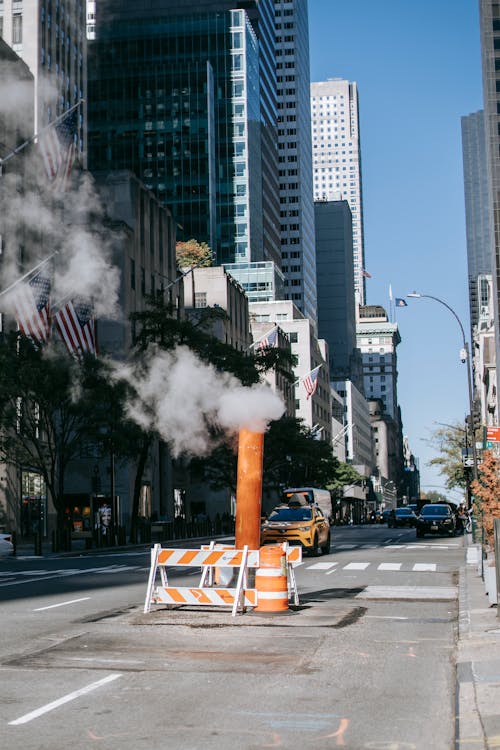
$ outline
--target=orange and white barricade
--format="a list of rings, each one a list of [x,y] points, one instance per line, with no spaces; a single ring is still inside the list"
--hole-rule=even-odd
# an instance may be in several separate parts
[[[281,546],[285,553],[286,557],[286,570],[288,601],[293,600],[295,606],[299,606],[299,598],[294,568],[302,564],[302,546],[290,546],[287,542],[283,542]],[[210,587],[214,582],[217,584],[231,576],[231,568],[211,568],[207,566],[202,571],[200,586],[206,585],[207,580]],[[211,541],[210,545],[202,546],[202,549],[230,550],[234,550],[234,546],[228,545],[222,545]]]
[[[207,549],[171,549],[163,548],[157,543],[151,550],[151,564],[144,609],[145,614],[149,612],[152,604],[218,606],[231,606],[234,617],[238,610],[243,611],[248,607],[255,607],[257,603],[257,593],[255,589],[246,588],[248,568],[259,568],[259,550],[249,550],[246,545],[243,550],[218,548],[214,546]],[[202,578],[198,587],[175,587],[169,586],[166,567],[202,567]],[[206,578],[205,571],[221,567],[238,570],[236,587],[212,586],[204,586]],[[160,574],[161,585],[155,585],[158,573]]]

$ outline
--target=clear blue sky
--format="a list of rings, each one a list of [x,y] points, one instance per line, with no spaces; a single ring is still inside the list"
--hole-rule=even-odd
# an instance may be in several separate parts
[[[469,318],[460,116],[482,109],[482,92],[478,8],[478,0],[383,0],[377,3],[372,0],[309,0],[311,81],[320,81],[335,76],[357,82],[359,95],[365,239],[365,266],[373,278],[367,280],[367,303],[389,305],[389,284],[396,298],[415,290],[441,298],[456,311],[469,338]],[[435,452],[426,442],[437,423],[461,422],[468,412],[467,374],[458,356],[462,341],[460,328],[450,312],[433,300],[407,300],[409,306],[396,311],[402,342],[398,348],[398,392],[405,433],[420,464],[422,490],[445,484],[438,471],[425,465]]]

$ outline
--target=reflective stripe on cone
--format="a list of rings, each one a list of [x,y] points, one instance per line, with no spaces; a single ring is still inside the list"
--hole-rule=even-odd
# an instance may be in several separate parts
[[[260,547],[260,565],[255,574],[255,587],[257,591],[257,601],[256,612],[282,612],[288,610],[288,585],[286,569],[286,553],[282,546],[272,545]]]

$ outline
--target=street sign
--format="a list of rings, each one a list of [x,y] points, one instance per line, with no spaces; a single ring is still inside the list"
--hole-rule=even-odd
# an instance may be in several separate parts
[[[487,441],[492,442],[500,442],[500,427],[495,426],[497,427],[487,427]]]

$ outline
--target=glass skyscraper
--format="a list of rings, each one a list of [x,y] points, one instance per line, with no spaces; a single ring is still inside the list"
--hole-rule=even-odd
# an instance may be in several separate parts
[[[266,52],[271,49],[257,38],[267,17],[262,12],[273,3],[246,2],[248,14],[234,3],[201,2],[177,4],[164,0],[155,7],[129,0],[105,0],[97,5],[95,40],[89,42],[89,169],[94,170],[130,168],[171,209],[177,226],[177,237],[208,242],[214,252],[217,264],[274,261],[279,265],[279,209],[276,147],[272,150],[275,97],[274,69]]]

